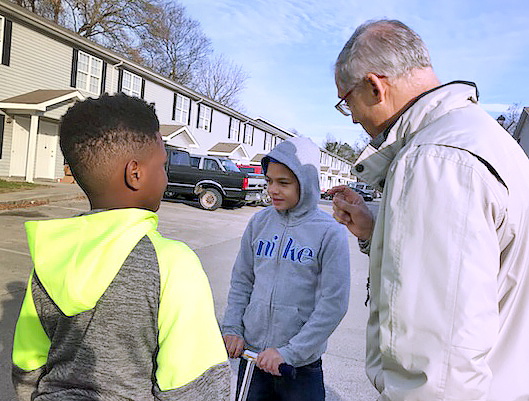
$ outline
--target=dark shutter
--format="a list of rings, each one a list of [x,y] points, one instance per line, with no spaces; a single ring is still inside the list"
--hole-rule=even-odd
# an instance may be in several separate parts
[[[118,86],[117,91],[118,93],[122,91],[123,72],[123,69],[120,68],[118,71]]]
[[[201,105],[199,102],[197,110],[197,120],[196,127],[199,128],[199,124],[200,114]]]
[[[74,88],[76,87],[77,72],[78,58],[78,51],[77,49],[73,49],[72,62],[71,75],[70,86]]]
[[[189,100],[188,117],[187,125],[190,125],[191,115],[191,108],[192,102],[190,98]]]
[[[212,120],[213,112],[213,108],[210,108],[211,111],[210,116],[209,132],[213,131],[212,130]]]
[[[141,99],[144,99],[145,89],[145,80],[146,79],[142,78],[141,91]]]
[[[104,94],[105,93],[107,69],[107,63],[103,61],[102,70],[101,85],[100,94]]]
[[[176,114],[176,109],[177,95],[178,94],[174,93],[173,102],[172,115],[172,119],[174,122]]]
[[[229,122],[228,131],[228,139],[232,139],[230,138],[231,130],[232,122],[233,118],[230,118]]]
[[[3,142],[4,132],[5,117],[4,115],[0,115],[0,160],[2,157]]]
[[[12,21],[5,19],[3,39],[3,48],[1,64],[8,66],[10,65],[10,50],[11,46],[12,26]]]

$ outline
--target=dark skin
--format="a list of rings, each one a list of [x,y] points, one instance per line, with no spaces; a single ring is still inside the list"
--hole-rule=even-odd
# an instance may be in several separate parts
[[[132,157],[123,157],[115,161],[112,167],[110,178],[104,182],[96,193],[87,193],[92,209],[140,208],[154,211],[158,210],[167,182],[167,177],[165,170],[166,152],[161,138],[158,133],[157,141],[147,145],[144,151]]]

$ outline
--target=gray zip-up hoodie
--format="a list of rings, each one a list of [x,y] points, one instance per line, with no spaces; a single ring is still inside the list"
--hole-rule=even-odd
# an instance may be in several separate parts
[[[287,211],[280,212],[271,206],[255,214],[251,219],[242,237],[240,250],[233,269],[227,308],[223,323],[223,333],[244,337],[246,347],[259,352],[267,348],[277,348],[287,363],[297,367],[309,364],[320,358],[326,348],[327,340],[347,311],[350,285],[348,244],[346,230],[328,214],[320,210],[317,205],[320,196],[319,183],[319,148],[308,138],[295,138],[278,144],[262,161],[265,172],[271,157],[289,167],[297,177],[300,185],[300,200],[295,207]]]

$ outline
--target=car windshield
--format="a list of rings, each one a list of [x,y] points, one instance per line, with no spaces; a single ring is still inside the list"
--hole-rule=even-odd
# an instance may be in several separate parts
[[[239,172],[241,171],[239,169],[231,160],[227,159],[220,159],[220,161],[222,165],[225,169],[226,171]]]

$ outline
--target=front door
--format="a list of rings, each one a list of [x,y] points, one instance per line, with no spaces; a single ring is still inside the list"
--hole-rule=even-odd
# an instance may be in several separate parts
[[[11,157],[10,166],[10,176],[21,177],[26,177],[26,167],[28,151],[30,124],[30,118],[17,116],[14,122],[12,137]]]
[[[55,124],[40,120],[37,141],[35,178],[55,179],[55,171],[58,135],[58,126]]]

